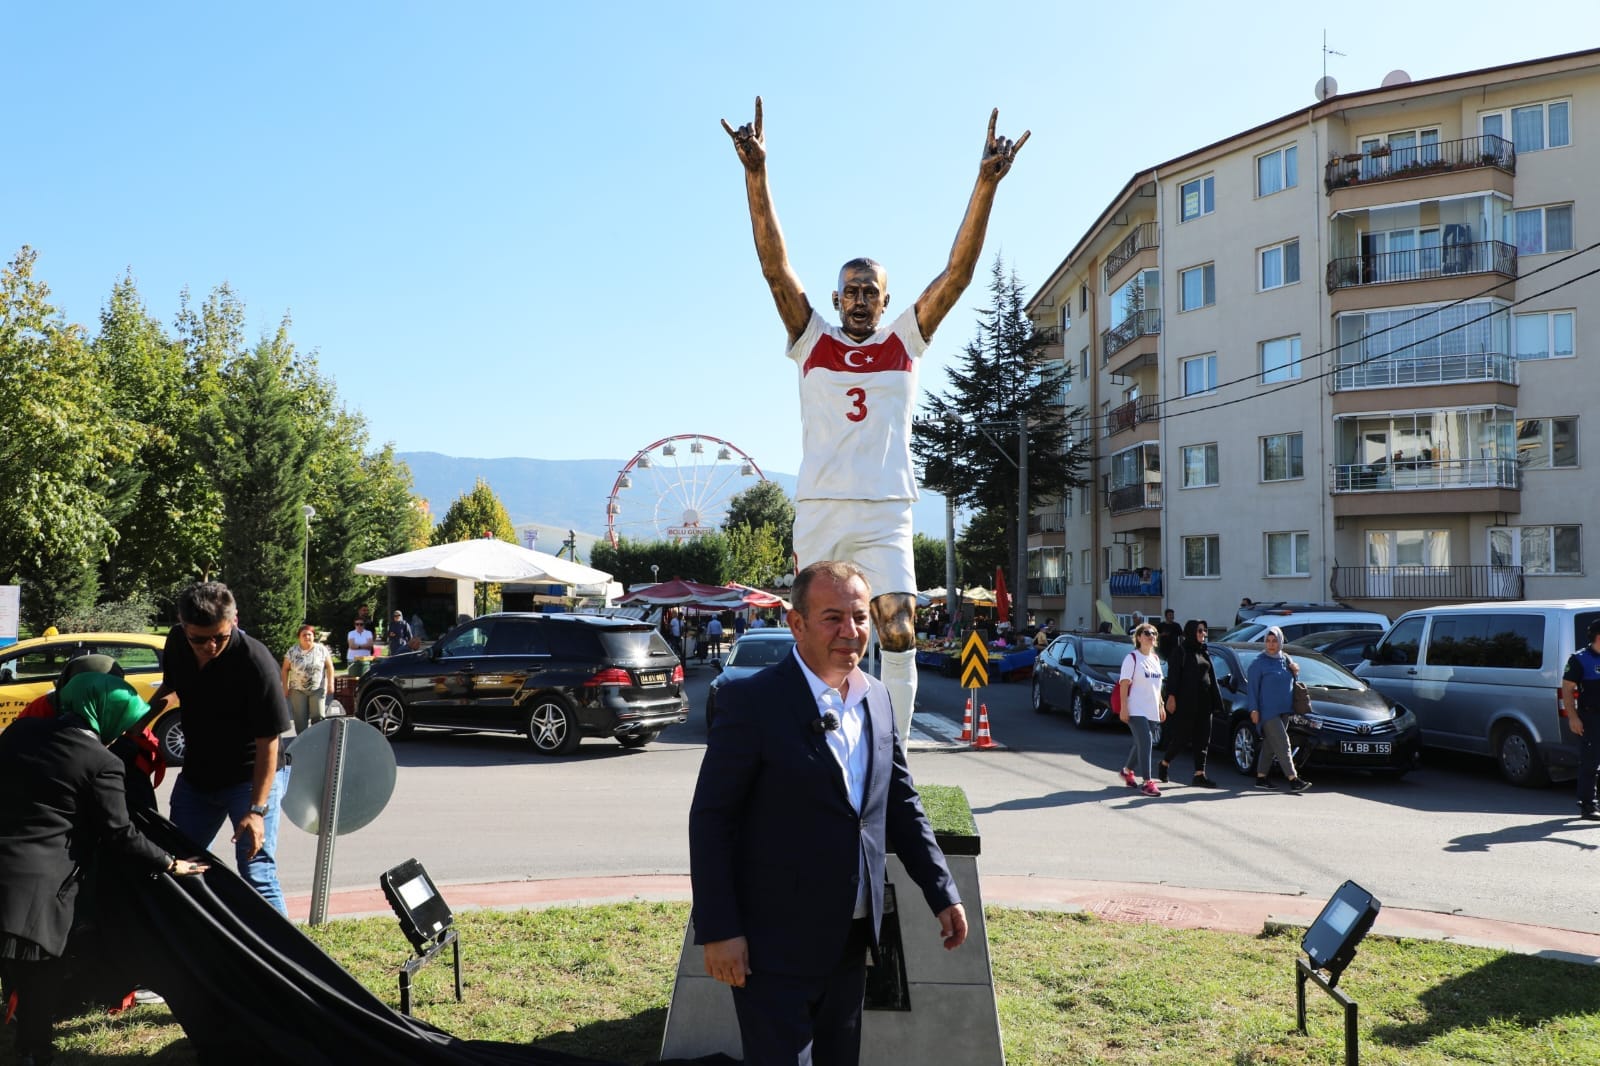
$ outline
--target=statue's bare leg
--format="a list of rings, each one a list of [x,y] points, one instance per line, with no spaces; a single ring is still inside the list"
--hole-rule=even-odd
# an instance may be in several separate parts
[[[908,743],[917,687],[917,674],[915,662],[915,596],[909,593],[885,593],[871,600],[871,611],[877,630],[882,656],[880,675],[890,695],[897,730],[903,748]]]

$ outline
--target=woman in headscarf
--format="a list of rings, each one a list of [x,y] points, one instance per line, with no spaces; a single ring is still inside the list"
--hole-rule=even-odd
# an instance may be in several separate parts
[[[1169,659],[1165,691],[1168,720],[1164,729],[1166,747],[1157,773],[1163,783],[1168,781],[1170,765],[1174,756],[1187,745],[1192,748],[1195,768],[1193,783],[1197,787],[1216,788],[1217,784],[1205,774],[1213,715],[1223,713],[1224,706],[1210,657],[1207,651],[1208,625],[1203,619],[1190,619],[1185,623],[1181,640],[1176,642],[1173,653]]]
[[[58,717],[17,719],[0,736],[0,960],[18,1000],[16,1044],[19,1060],[47,1061],[53,1053],[51,1031],[60,984],[60,958],[64,955],[84,872],[100,848],[120,852],[156,871],[183,874],[203,872],[205,866],[173,857],[144,838],[130,823],[124,785],[124,764],[105,749],[148,712],[148,707],[127,682],[105,673],[86,672],[72,678],[58,692]]]
[[[1263,741],[1257,760],[1255,788],[1266,790],[1277,787],[1268,777],[1275,759],[1288,778],[1291,792],[1301,792],[1310,787],[1310,782],[1298,777],[1291,755],[1286,720],[1292,709],[1292,688],[1300,668],[1282,651],[1283,633],[1277,626],[1270,626],[1264,637],[1265,651],[1252,661],[1247,671],[1248,695],[1252,721],[1260,727]]]

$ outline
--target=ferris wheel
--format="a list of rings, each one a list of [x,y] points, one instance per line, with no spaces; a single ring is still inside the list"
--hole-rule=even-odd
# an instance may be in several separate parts
[[[680,434],[656,441],[637,452],[618,474],[606,503],[606,525],[608,542],[615,546],[622,535],[637,540],[684,540],[720,531],[732,497],[747,487],[748,479],[768,480],[752,457],[730,442],[704,434]]]

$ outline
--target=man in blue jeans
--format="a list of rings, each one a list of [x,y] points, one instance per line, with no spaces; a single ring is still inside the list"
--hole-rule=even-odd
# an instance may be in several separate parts
[[[275,861],[281,798],[288,772],[279,768],[279,737],[290,728],[291,719],[277,662],[262,644],[238,629],[236,602],[225,584],[206,581],[186,588],[178,600],[179,623],[168,635],[163,661],[163,683],[149,702],[158,712],[172,693],[179,696],[186,744],[184,765],[172,794],[170,815],[174,825],[203,848],[208,846],[226,819],[233,824],[238,871],[276,910],[286,912]]]

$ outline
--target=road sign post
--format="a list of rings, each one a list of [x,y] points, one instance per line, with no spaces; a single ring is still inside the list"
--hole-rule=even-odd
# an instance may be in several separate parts
[[[988,682],[988,649],[980,634],[975,630],[969,636],[963,647],[960,658],[960,674],[962,687],[972,689],[984,687]]]

